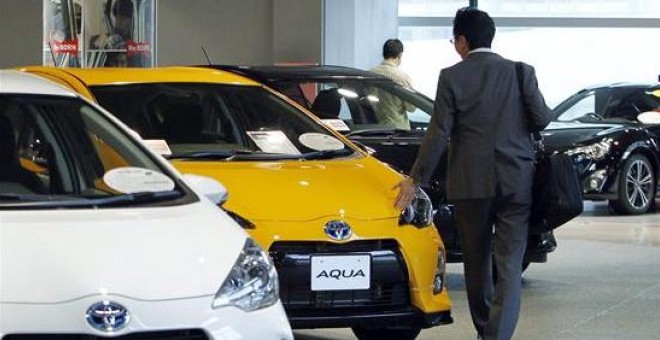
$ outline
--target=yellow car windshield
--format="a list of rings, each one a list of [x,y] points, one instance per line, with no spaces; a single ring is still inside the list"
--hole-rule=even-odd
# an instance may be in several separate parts
[[[120,86],[97,86],[92,88],[92,92],[99,103],[132,128],[144,139],[158,144],[170,158],[221,159],[240,160],[253,159],[330,158],[345,156],[354,153],[351,149],[318,123],[292,105],[266,90],[255,86],[241,86],[216,84],[166,83],[146,83]]]

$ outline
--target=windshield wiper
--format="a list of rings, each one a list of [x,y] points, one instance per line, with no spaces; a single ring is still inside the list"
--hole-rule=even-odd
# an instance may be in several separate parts
[[[576,120],[580,122],[600,121],[604,120],[604,117],[603,117],[597,113],[592,113],[594,112],[590,113],[589,113],[577,119]]]
[[[183,194],[177,190],[153,192],[144,192],[116,195],[105,197],[67,197],[57,196],[35,195],[1,194],[0,200],[12,201],[9,203],[2,203],[2,208],[52,208],[85,207],[114,206],[125,205],[129,203],[145,203],[171,199],[180,197]]]
[[[79,199],[79,198],[56,196],[49,195],[29,194],[4,193],[0,195],[0,201],[23,202],[39,202],[58,201],[67,200],[67,201]]]
[[[381,135],[385,136],[401,134],[408,133],[412,130],[408,130],[397,128],[380,128],[378,129],[368,129],[358,130],[352,131],[346,134],[347,137],[354,136],[381,136]]]
[[[228,151],[200,151],[184,153],[175,153],[170,155],[166,155],[165,158],[170,159],[200,159],[221,160],[230,158],[239,155],[250,155],[256,152],[249,150],[230,150]]]
[[[177,190],[171,190],[169,191],[147,192],[129,193],[100,198],[91,198],[87,200],[87,205],[100,206],[104,206],[123,205],[127,203],[146,203],[177,198],[183,194]]]
[[[345,149],[331,150],[327,150],[315,151],[302,154],[297,156],[298,158],[307,160],[316,159],[328,159],[333,158],[339,156],[345,156],[353,153],[352,149],[344,148]]]

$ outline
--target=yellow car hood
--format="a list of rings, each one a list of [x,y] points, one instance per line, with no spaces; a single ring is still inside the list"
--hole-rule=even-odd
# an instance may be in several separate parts
[[[183,173],[190,173],[212,177],[222,183],[229,190],[229,199],[224,207],[254,221],[308,221],[325,217],[371,220],[397,217],[399,212],[392,206],[397,192],[393,188],[402,178],[398,173],[371,157],[360,157],[351,159],[316,161],[249,162],[241,161],[174,161],[173,165]]]

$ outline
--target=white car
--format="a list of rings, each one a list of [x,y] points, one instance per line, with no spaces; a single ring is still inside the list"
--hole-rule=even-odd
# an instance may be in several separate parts
[[[124,125],[95,105],[49,81],[16,71],[0,71],[0,336],[3,340],[66,338],[103,339],[130,335],[131,339],[294,339],[278,295],[277,275],[269,257],[234,220],[217,207],[226,197],[226,191],[219,183],[204,177],[179,175],[167,162],[151,153]]]

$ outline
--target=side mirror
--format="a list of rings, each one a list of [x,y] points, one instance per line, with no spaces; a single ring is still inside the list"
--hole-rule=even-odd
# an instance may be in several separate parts
[[[185,182],[191,186],[194,190],[203,195],[207,198],[211,200],[214,204],[221,206],[227,201],[228,197],[228,192],[226,188],[219,182],[214,179],[204,176],[195,175],[191,174],[183,174],[182,176]]]
[[[637,116],[637,120],[642,123],[645,124],[660,124],[660,112],[654,111],[649,111],[641,113]]]

